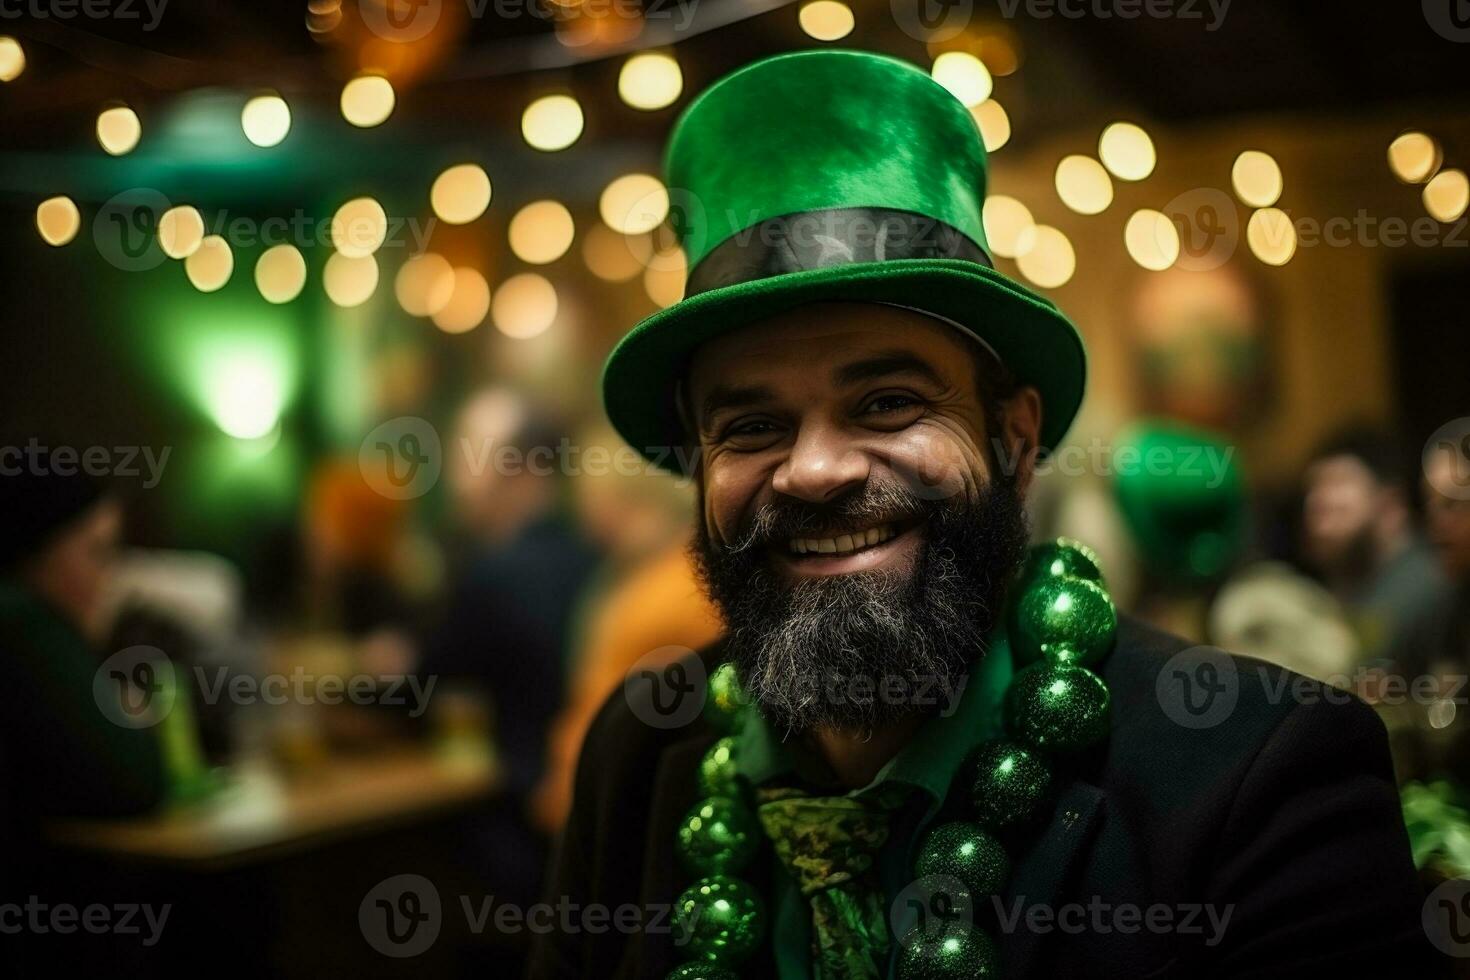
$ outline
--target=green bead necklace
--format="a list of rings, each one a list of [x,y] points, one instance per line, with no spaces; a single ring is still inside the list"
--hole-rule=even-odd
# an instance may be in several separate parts
[[[942,824],[926,832],[914,870],[920,880],[934,876],[962,884],[966,894],[951,897],[974,903],[1001,892],[1010,874],[1011,860],[995,834],[1023,827],[1039,815],[1054,783],[1051,765],[1099,742],[1109,729],[1110,695],[1104,680],[1091,669],[1113,648],[1118,620],[1095,554],[1079,542],[1061,538],[1033,548],[1013,590],[1006,623],[1018,671],[1007,691],[1003,708],[1005,735],[976,747],[964,771],[972,773],[970,818]],[[737,774],[734,737],[748,709],[731,665],[725,663],[711,675],[704,716],[724,734],[705,754],[696,773],[702,798],[686,814],[677,832],[676,851],[683,866],[697,880],[675,900],[675,920],[690,961],[669,972],[667,980],[737,980],[735,968],[757,949],[765,933],[765,906],[755,888],[736,876],[754,857],[764,836]],[[903,938],[896,967],[899,980],[998,976],[999,960],[995,940],[981,928],[951,924],[939,935],[916,929]]]

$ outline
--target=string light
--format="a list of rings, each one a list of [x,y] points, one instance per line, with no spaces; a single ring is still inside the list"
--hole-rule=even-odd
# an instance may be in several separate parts
[[[558,298],[554,286],[543,277],[534,273],[523,273],[511,277],[500,285],[494,298],[491,315],[496,328],[506,336],[517,339],[528,339],[545,332],[554,322],[558,311]]]
[[[254,274],[257,288],[264,299],[273,304],[283,304],[297,297],[302,291],[306,282],[307,270],[304,258],[299,250],[292,244],[280,244],[267,249],[257,261]]]
[[[801,6],[798,16],[799,25],[806,34],[816,40],[828,42],[839,40],[851,33],[855,26],[855,16],[850,7],[838,0],[814,0]]]
[[[291,115],[287,103],[279,95],[262,95],[250,99],[243,108],[241,119],[242,128],[248,140],[257,147],[270,148],[282,142],[291,128]]]
[[[560,258],[571,246],[575,233],[574,221],[568,209],[558,201],[544,200],[525,205],[511,220],[508,231],[509,242],[513,253],[523,261],[534,264],[547,264]]]
[[[381,205],[372,197],[362,197],[348,201],[339,208],[333,217],[330,230],[333,245],[339,253],[349,258],[359,258],[373,254],[382,244],[386,237],[387,229],[387,216]]]
[[[431,207],[439,218],[447,223],[456,225],[469,223],[480,217],[488,207],[493,191],[488,176],[478,164],[467,163],[450,167],[441,173],[432,186],[430,194]]]
[[[100,145],[109,155],[118,156],[126,154],[136,147],[141,137],[141,123],[135,111],[128,106],[116,106],[102,111],[97,118],[96,133]]]
[[[192,206],[182,205],[171,208],[160,217],[157,229],[157,235],[160,246],[168,257],[174,259],[185,259],[199,248],[204,236],[204,223],[199,211]]]
[[[453,283],[449,300],[443,307],[432,315],[433,323],[446,333],[457,334],[472,330],[485,320],[490,308],[491,296],[489,285],[477,270],[467,267],[453,269]]]
[[[221,236],[211,235],[202,239],[198,247],[185,260],[185,269],[188,280],[201,292],[214,292],[223,287],[230,279],[234,268],[234,258],[230,246]]]
[[[370,254],[353,257],[336,251],[328,260],[323,275],[323,284],[328,297],[337,306],[348,308],[360,305],[372,296],[378,284],[379,272],[375,257]]]
[[[1104,166],[1117,178],[1129,181],[1143,180],[1151,174],[1156,165],[1156,153],[1152,140],[1144,130],[1135,124],[1126,122],[1116,122],[1104,128],[1099,141],[1099,157]]]
[[[1254,208],[1265,208],[1274,205],[1280,198],[1283,188],[1283,178],[1279,165],[1269,154],[1254,150],[1247,150],[1238,155],[1232,167],[1232,184],[1238,198],[1245,204]]]
[[[395,91],[387,78],[376,75],[362,75],[349,80],[343,88],[340,98],[340,108],[345,119],[354,126],[368,128],[380,125],[391,115],[396,103]]]
[[[38,205],[36,213],[36,224],[43,241],[52,246],[64,246],[75,238],[80,228],[80,214],[76,204],[67,196],[56,196],[43,201]]]
[[[626,234],[639,234],[648,232],[659,226],[667,217],[670,203],[668,191],[660,180],[652,175],[636,173],[617,178],[605,188],[599,199],[599,213],[605,223],[614,230]]]
[[[1062,286],[1072,278],[1076,265],[1075,252],[1068,238],[1058,229],[1045,225],[1037,225],[1025,236],[1026,249],[1017,257],[1018,267],[1023,275],[1038,286],[1049,289]]]
[[[1060,160],[1055,175],[1055,184],[1059,197],[1068,208],[1080,214],[1091,215],[1100,213],[1108,207],[1113,198],[1113,187],[1107,171],[1097,160],[1081,155],[1070,155]]]
[[[566,95],[549,95],[536,100],[525,110],[522,119],[522,132],[526,142],[534,148],[545,151],[559,151],[574,144],[583,131],[584,121],[582,109],[575,99]]]
[[[679,63],[667,54],[645,53],[632,56],[622,67],[619,74],[618,87],[619,94],[624,102],[635,109],[646,110],[662,109],[677,100],[683,89],[683,78]]]

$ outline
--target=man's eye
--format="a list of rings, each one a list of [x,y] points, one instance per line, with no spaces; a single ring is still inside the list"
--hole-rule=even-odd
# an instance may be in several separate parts
[[[766,435],[774,431],[774,427],[772,423],[766,420],[750,420],[732,425],[726,432],[727,437],[754,436]]]
[[[911,396],[899,394],[881,395],[870,401],[866,407],[866,412],[884,413],[898,411],[910,408],[918,404],[918,400]]]

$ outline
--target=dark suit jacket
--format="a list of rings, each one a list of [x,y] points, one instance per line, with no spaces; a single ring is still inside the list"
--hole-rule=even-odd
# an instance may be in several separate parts
[[[1365,704],[1275,666],[1200,649],[1125,617],[1115,650],[1100,668],[1114,696],[1111,735],[1095,756],[1063,772],[1052,811],[1018,853],[1003,907],[1074,907],[1068,928],[1021,922],[998,938],[1006,978],[1264,976],[1426,975],[1442,969],[1419,924],[1423,896],[1412,864],[1382,724]],[[583,929],[573,906],[668,908],[687,882],[672,853],[677,822],[697,797],[696,765],[717,734],[702,721],[669,731],[641,723],[621,690],[607,702],[585,740],[572,810],[555,865],[549,898],[572,912],[537,941],[530,976],[659,978],[680,961],[667,922],[645,912],[646,930]],[[1218,942],[1202,913],[1194,924],[1204,930],[1163,930],[1090,926],[1088,906],[1167,905],[1181,926],[1190,906],[1207,904],[1230,919]],[[769,951],[739,971],[746,977],[775,976]],[[744,876],[768,893],[769,861],[758,859]],[[1233,709],[1209,700],[1202,684],[1227,701],[1234,690]],[[719,644],[700,654],[710,665],[720,661]],[[1199,713],[1181,709],[1181,691]]]

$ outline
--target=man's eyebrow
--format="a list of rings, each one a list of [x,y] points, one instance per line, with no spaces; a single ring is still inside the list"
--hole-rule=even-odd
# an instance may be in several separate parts
[[[834,382],[840,386],[850,385],[898,374],[918,374],[937,386],[945,386],[947,382],[932,365],[923,359],[907,351],[890,351],[844,365],[836,369],[833,374]]]
[[[773,398],[773,392],[769,388],[761,386],[749,386],[739,387],[724,385],[715,385],[701,402],[700,421],[704,422],[717,412],[722,410],[745,407]]]

